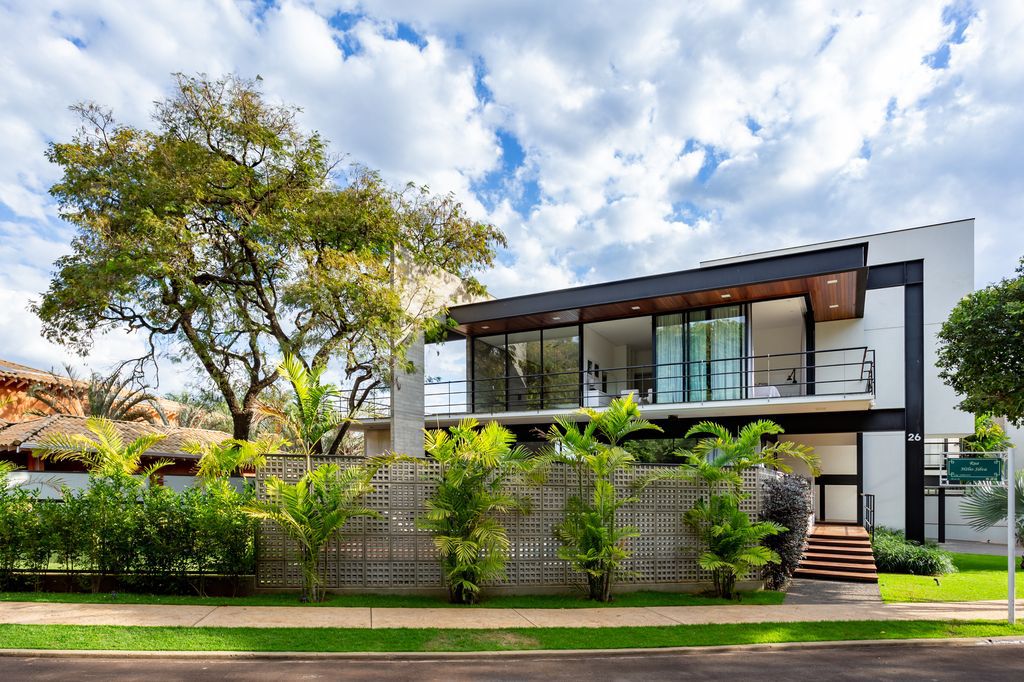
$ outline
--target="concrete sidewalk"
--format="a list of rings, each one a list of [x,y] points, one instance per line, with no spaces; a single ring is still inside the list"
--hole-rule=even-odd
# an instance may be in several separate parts
[[[0,602],[0,623],[12,624],[122,625],[137,626],[339,628],[461,628],[484,629],[544,627],[607,627],[697,624],[862,620],[1001,620],[1006,618],[1006,603],[999,600],[951,603],[742,605],[714,606],[615,607],[561,609],[414,608],[192,606],[180,605],[42,603],[38,602]],[[1018,608],[1024,611],[1024,600],[1018,600]]]

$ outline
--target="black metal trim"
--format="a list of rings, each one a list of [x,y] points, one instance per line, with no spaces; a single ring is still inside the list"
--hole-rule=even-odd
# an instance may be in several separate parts
[[[858,486],[857,474],[820,474],[815,479],[816,484],[821,485],[833,485],[854,486]]]
[[[908,539],[923,542],[925,538],[924,420],[924,307],[923,284],[920,280],[923,273],[923,263],[918,261],[906,263],[905,274],[907,282],[904,286],[905,410],[905,531]]]
[[[807,395],[814,395],[816,390],[815,388],[816,372],[814,367],[815,363],[815,342],[816,322],[815,322],[812,302],[809,294],[805,296],[805,305],[806,309],[805,316],[805,372],[804,383],[806,386]]]
[[[860,269],[866,266],[867,242],[777,256],[598,284],[454,306],[448,314],[460,324],[468,324],[499,319],[542,314],[599,305],[630,302],[651,298],[829,274]]]

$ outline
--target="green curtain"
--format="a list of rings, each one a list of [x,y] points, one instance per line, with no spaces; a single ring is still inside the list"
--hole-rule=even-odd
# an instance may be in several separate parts
[[[675,403],[684,402],[683,381],[685,370],[683,363],[683,314],[660,315],[656,320],[655,329],[656,368],[655,397],[657,403]]]

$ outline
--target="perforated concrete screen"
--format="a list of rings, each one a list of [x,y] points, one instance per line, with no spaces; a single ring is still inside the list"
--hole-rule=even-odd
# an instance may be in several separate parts
[[[435,590],[444,588],[438,557],[430,534],[417,528],[417,518],[424,513],[424,502],[435,489],[430,479],[439,472],[436,463],[397,463],[382,469],[374,479],[375,491],[367,498],[368,506],[381,513],[381,519],[354,518],[324,550],[322,565],[324,585],[326,589]],[[619,578],[619,584],[675,584],[705,582],[711,577],[697,566],[697,541],[692,531],[682,522],[682,515],[696,500],[701,490],[696,484],[661,480],[648,486],[635,501],[620,511],[621,524],[637,526],[640,535],[629,542],[632,554],[627,573]],[[556,554],[559,546],[552,529],[562,520],[565,499],[577,489],[576,472],[557,465],[541,485],[518,484],[512,492],[530,501],[529,513],[507,515],[502,519],[508,530],[511,546],[506,580],[494,584],[522,593],[538,588],[562,588],[579,584],[581,578]],[[268,523],[262,525],[258,544],[257,585],[261,588],[298,588],[302,582],[294,551],[280,530]],[[302,457],[272,456],[257,477],[257,493],[264,495],[263,481],[273,475],[293,483],[305,472],[305,461]],[[741,506],[754,516],[760,510],[762,481],[775,473],[756,469],[745,473],[744,487],[749,496]],[[654,465],[639,465],[617,476],[614,482],[624,493],[637,481],[665,468]],[[314,459],[314,466],[329,460]]]

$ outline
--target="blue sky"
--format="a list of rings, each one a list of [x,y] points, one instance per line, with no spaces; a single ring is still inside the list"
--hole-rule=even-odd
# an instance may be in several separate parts
[[[5,0],[0,12],[0,356],[48,368],[67,359],[99,369],[139,352],[141,340],[110,333],[84,361],[38,338],[38,325],[26,307],[47,285],[51,263],[65,251],[72,232],[60,222],[46,190],[57,175],[42,157],[47,141],[69,137],[76,123],[66,105],[89,98],[112,108],[121,120],[146,126],[152,102],[166,95],[171,71],[261,75],[268,95],[303,107],[302,122],[330,139],[334,150],[379,170],[394,183],[414,181],[457,194],[475,215],[504,229],[512,245],[483,277],[495,295],[508,295],[694,266],[702,259],[968,217],[977,218],[976,271],[979,285],[1010,274],[1024,250],[1024,115],[1019,98],[1024,89],[1024,7],[1018,1],[958,2],[685,3],[652,1],[646,4],[568,1],[422,3],[409,0],[240,2],[185,0],[146,3]],[[183,379],[168,365],[161,385],[175,389]]]

